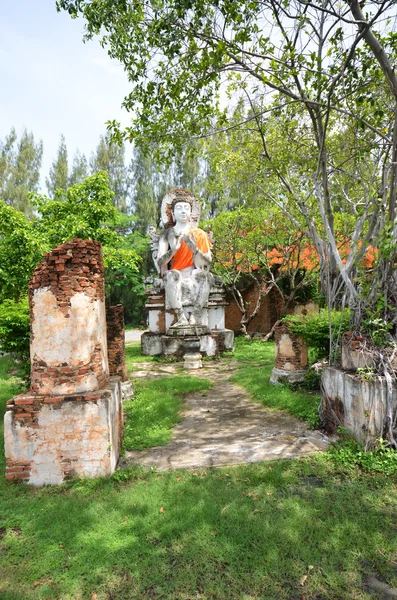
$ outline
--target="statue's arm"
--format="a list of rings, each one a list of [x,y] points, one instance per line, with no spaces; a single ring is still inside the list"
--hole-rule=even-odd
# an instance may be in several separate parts
[[[160,267],[168,264],[173,257],[180,246],[182,240],[178,239],[175,243],[172,243],[164,233],[160,237],[159,242],[157,259],[157,263]]]

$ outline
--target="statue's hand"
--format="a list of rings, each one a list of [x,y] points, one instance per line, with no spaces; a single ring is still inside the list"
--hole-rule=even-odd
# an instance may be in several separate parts
[[[195,239],[192,233],[190,233],[183,236],[183,240],[191,251],[194,252],[198,251],[197,250],[197,247]]]

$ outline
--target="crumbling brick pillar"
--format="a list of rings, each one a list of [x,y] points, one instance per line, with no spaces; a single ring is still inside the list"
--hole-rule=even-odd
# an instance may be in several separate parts
[[[72,476],[89,477],[109,475],[113,473],[119,457],[123,427],[120,377],[109,378],[107,351],[103,264],[101,246],[98,242],[73,239],[47,254],[35,271],[29,285],[31,324],[31,389],[8,401],[4,421],[6,476],[7,480],[22,480],[34,485],[57,484]]]
[[[291,332],[285,323],[275,329],[275,366],[270,377],[270,381],[275,384],[279,382],[283,379],[287,379],[290,383],[302,381],[307,370],[308,366],[308,347],[303,341],[301,337],[297,336]]]
[[[44,257],[43,261],[36,269],[29,285],[31,328],[31,391],[40,394],[72,394],[103,388],[109,378],[109,371],[107,354],[104,277],[101,243],[76,239],[59,246]]]
[[[127,381],[128,379],[126,368],[125,355],[125,336],[124,313],[123,305],[119,305],[106,307],[107,335],[108,357],[110,375],[120,377],[122,382]]]

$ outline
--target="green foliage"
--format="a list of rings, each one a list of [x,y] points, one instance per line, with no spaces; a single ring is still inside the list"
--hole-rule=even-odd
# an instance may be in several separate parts
[[[370,336],[373,343],[378,346],[382,347],[390,345],[390,333],[393,328],[393,323],[381,318],[377,316],[373,313],[362,320],[362,331]]]
[[[68,157],[66,143],[64,135],[62,135],[61,138],[57,156],[53,162],[50,171],[49,178],[46,179],[46,183],[48,192],[53,199],[55,196],[58,189],[66,190],[68,186]]]
[[[35,194],[32,199],[40,215],[36,222],[39,233],[46,239],[51,248],[74,237],[97,240],[104,244],[113,244],[118,241],[117,234],[104,224],[108,222],[112,222],[116,217],[117,212],[112,203],[113,193],[109,187],[109,179],[107,173],[101,172],[86,178],[83,182],[76,184],[51,200],[43,195]]]
[[[347,430],[340,428],[338,431],[340,438],[339,442],[330,449],[329,458],[348,469],[352,470],[357,467],[367,472],[378,472],[387,475],[393,475],[397,474],[397,451],[387,446],[385,441],[381,439],[378,442],[378,446],[374,449],[365,451],[361,445],[353,439]]]
[[[356,371],[357,377],[363,381],[374,381],[375,375],[375,371],[374,367],[361,367],[356,369],[358,370]]]
[[[29,221],[22,213],[0,201],[0,303],[7,299],[17,300],[22,296],[26,295],[28,283],[34,269],[40,262],[44,253],[74,237],[97,240],[103,244],[103,249],[108,298],[112,290],[124,287],[131,295],[130,300],[132,305],[142,311],[144,290],[142,277],[139,272],[142,258],[129,239],[119,233],[120,215],[112,203],[113,192],[109,188],[108,175],[102,171],[65,190],[58,191],[55,199],[50,199],[45,196],[36,194],[33,200],[40,215]],[[117,294],[116,302],[120,300]]]
[[[306,372],[304,378],[304,386],[307,390],[312,391],[320,391],[321,374],[321,370],[317,370],[312,367],[309,367]]]
[[[29,280],[34,269],[40,263],[43,253],[51,249],[45,236],[39,232],[34,221],[29,221],[25,215],[14,207],[6,205],[4,201],[0,200],[0,304],[7,298],[17,300],[22,296],[26,295]]]
[[[43,145],[42,141],[36,143],[33,134],[24,129],[19,141],[14,127],[6,138],[4,142],[0,142],[0,200],[5,201],[9,205],[23,212],[28,215],[32,215],[32,208],[29,197],[30,193],[38,189],[40,180],[40,170],[42,161],[43,149]]]
[[[28,299],[24,297],[17,302],[9,299],[0,304],[0,349],[5,352],[12,352],[20,355],[23,359],[27,359],[29,355],[30,325],[30,319]]]
[[[316,313],[312,313],[308,315],[287,315],[282,321],[287,324],[291,332],[301,337],[308,345],[308,346],[316,351],[318,359],[328,357],[330,350],[330,340],[331,332],[334,340],[350,328],[350,314],[348,310],[342,312],[338,311],[332,311],[329,313],[325,308]]]
[[[124,404],[125,423],[124,428],[124,446],[127,450],[147,448],[166,444],[172,438],[172,427],[180,421],[180,412],[184,395],[191,392],[207,390],[211,387],[210,381],[190,376],[168,377],[160,380],[135,383],[135,397]]]

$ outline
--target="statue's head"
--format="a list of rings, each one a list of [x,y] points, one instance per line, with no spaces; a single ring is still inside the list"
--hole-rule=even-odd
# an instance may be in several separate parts
[[[173,220],[177,223],[186,223],[190,221],[191,217],[192,207],[192,203],[188,201],[182,200],[177,200],[172,203],[172,214]]]
[[[199,219],[200,211],[199,203],[192,193],[183,189],[174,189],[167,193],[162,202],[162,220],[166,228],[171,227],[178,221],[183,223],[184,222],[193,221],[191,222],[197,224]]]

